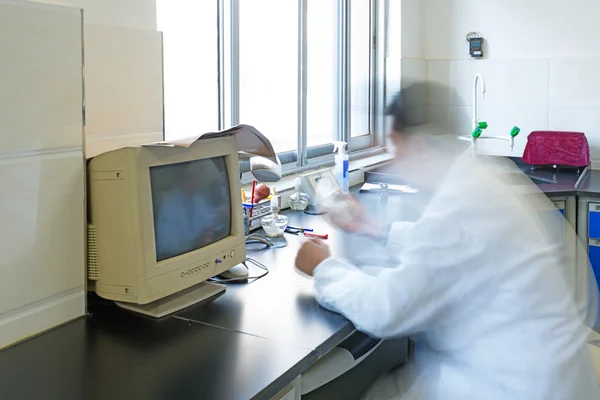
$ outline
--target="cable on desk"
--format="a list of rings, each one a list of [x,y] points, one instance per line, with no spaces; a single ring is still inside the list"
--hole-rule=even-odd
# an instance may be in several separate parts
[[[250,263],[263,270],[264,271],[262,274],[255,276],[250,276],[242,278],[220,279],[210,278],[207,282],[218,283],[251,283],[265,276],[269,273],[269,269],[265,265],[258,261],[252,258],[247,257],[245,261],[241,263],[249,270],[247,263]]]
[[[260,244],[264,245],[264,248],[252,249],[245,249],[248,251],[259,251],[267,249],[271,247],[273,247],[273,243],[265,236],[258,234],[254,233],[249,235],[245,237],[245,243],[246,245],[253,244]]]

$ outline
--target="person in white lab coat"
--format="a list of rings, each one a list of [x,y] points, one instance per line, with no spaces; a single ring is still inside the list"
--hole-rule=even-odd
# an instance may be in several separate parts
[[[517,190],[536,191],[535,187],[509,185],[503,177],[516,172],[503,161],[481,158],[474,159],[469,154],[452,157],[442,148],[426,148],[430,140],[406,134],[402,106],[398,98],[391,110],[395,117],[394,130],[391,135],[397,146],[398,161],[403,164],[402,171],[422,171],[412,176],[402,175],[414,186],[426,184],[435,191],[424,212],[416,222],[396,222],[383,229],[371,223],[365,215],[353,221],[332,221],[346,230],[364,232],[383,242],[395,263],[388,268],[361,268],[342,258],[332,257],[325,241],[307,240],[297,253],[296,266],[300,271],[313,276],[317,301],[324,307],[344,315],[360,330],[375,337],[387,339],[410,336],[416,343],[415,357],[407,366],[391,372],[375,383],[364,397],[368,399],[521,400],[575,400],[600,399],[600,392],[592,361],[585,344],[589,330],[585,325],[580,308],[576,307],[572,287],[565,277],[563,254],[558,240],[542,222],[556,223],[552,212],[542,218],[536,204]],[[419,148],[419,165],[407,161]]]

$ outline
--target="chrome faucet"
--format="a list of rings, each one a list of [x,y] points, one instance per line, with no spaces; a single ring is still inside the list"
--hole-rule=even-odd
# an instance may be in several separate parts
[[[478,128],[478,124],[477,109],[478,111],[477,102],[477,92],[478,82],[482,83],[481,84],[481,88],[482,96],[485,97],[486,89],[485,85],[485,81],[482,75],[479,73],[474,77],[473,96],[473,110],[472,129],[473,131]]]

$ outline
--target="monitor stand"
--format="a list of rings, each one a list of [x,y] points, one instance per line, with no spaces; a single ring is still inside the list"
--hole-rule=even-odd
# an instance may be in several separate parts
[[[188,307],[221,294],[226,290],[224,285],[203,282],[192,287],[151,303],[142,305],[130,303],[116,302],[119,307],[155,318],[160,318]]]

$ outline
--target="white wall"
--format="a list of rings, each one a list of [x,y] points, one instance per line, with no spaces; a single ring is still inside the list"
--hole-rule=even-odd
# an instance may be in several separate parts
[[[83,315],[85,311],[85,149],[85,130],[88,134],[87,149],[91,155],[120,146],[144,143],[162,139],[162,36],[156,29],[155,0],[41,1],[0,0],[0,52],[2,59],[0,78],[0,129],[2,144],[0,148],[0,292],[0,348]],[[83,126],[84,83],[85,87],[87,127]],[[85,53],[85,78],[82,61]]]
[[[110,25],[132,28],[151,30],[156,30],[156,0],[33,0],[40,2],[69,6],[84,9],[84,21],[90,23]]]
[[[156,0],[35,0],[39,2],[58,4],[83,9],[84,22],[86,126],[85,131],[85,153],[87,158],[120,147],[143,144],[163,140],[163,90],[162,35],[157,31]]]
[[[85,45],[86,144],[85,149],[86,157],[90,158],[98,154],[124,146],[139,145],[163,140],[163,86],[162,37],[161,32],[87,23],[84,30]]]
[[[422,81],[427,79],[427,62],[425,58],[425,36],[423,33],[424,8],[422,0],[401,0],[401,60],[401,69],[402,85],[405,86],[414,81]]]
[[[2,57],[2,72],[0,76],[0,128],[2,142],[0,152],[0,348],[80,316],[85,312],[84,273],[84,174],[82,96],[82,28],[81,12],[76,9],[5,0],[0,0],[0,53]]]
[[[585,0],[502,0],[421,0],[421,9],[403,17],[403,21],[416,19],[420,21],[427,80],[449,85],[456,90],[458,96],[434,96],[430,100],[431,112],[446,116],[459,133],[469,133],[470,129],[473,78],[478,71],[484,75],[488,91],[484,100],[480,101],[480,119],[489,122],[489,134],[507,134],[514,125],[521,126],[523,133],[543,129],[584,131],[590,142],[593,160],[600,160],[600,49],[597,45],[600,29],[597,18],[600,13],[600,2]],[[486,39],[486,56],[483,61],[469,58],[465,35],[471,31],[480,31]],[[488,151],[507,154],[508,149],[501,141]],[[413,71],[406,71],[409,77],[421,77],[424,71],[412,64]],[[514,153],[521,155],[526,140],[523,134]],[[416,52],[412,43],[408,48],[411,54]]]

